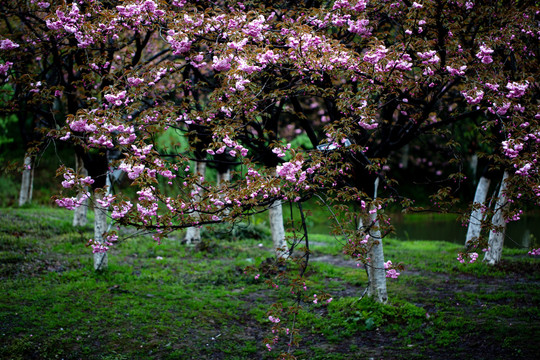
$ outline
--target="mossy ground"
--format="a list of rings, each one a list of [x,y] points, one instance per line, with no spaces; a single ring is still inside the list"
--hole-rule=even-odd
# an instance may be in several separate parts
[[[11,359],[273,359],[285,343],[278,344],[276,351],[268,352],[263,341],[271,329],[266,313],[270,304],[286,300],[286,290],[270,290],[264,281],[244,272],[245,266],[258,266],[271,256],[271,244],[262,231],[246,229],[232,233],[214,233],[202,252],[181,244],[178,235],[158,245],[148,236],[133,236],[121,241],[109,253],[109,270],[101,273],[93,272],[91,252],[84,244],[92,235],[92,226],[75,230],[71,225],[71,212],[57,209],[28,207],[23,209],[0,209],[0,358]],[[306,275],[310,291],[331,293],[334,299],[329,305],[305,303],[296,320],[301,340],[294,354],[300,359],[532,359],[540,356],[536,341],[540,333],[540,261],[517,250],[506,251],[502,265],[492,268],[481,263],[464,265],[455,260],[459,245],[440,242],[385,240],[385,256],[395,262],[404,262],[405,269],[399,279],[389,281],[389,305],[376,304],[367,299],[358,300],[366,284],[365,273],[353,262],[341,256],[339,245],[333,237],[315,234],[311,239],[313,260]]]

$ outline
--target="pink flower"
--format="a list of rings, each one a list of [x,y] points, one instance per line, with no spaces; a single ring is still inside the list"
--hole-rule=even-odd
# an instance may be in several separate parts
[[[508,98],[517,98],[522,97],[525,93],[529,85],[527,80],[525,83],[512,82],[508,82],[506,86],[507,89],[511,91],[506,95]]]
[[[19,47],[19,44],[15,43],[9,39],[2,39],[4,40],[0,40],[0,50],[9,50],[14,49]]]
[[[231,57],[222,57],[224,58],[216,57],[214,55],[213,61],[212,68],[217,71],[228,71],[231,67]]]
[[[482,45],[480,46],[480,50],[476,55],[476,57],[480,59],[482,63],[487,64],[492,63],[493,61],[491,54],[495,51],[489,48],[484,45]]]

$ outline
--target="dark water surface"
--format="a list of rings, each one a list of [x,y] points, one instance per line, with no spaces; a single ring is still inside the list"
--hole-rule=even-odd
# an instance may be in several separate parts
[[[415,216],[408,219],[406,215],[399,214],[391,216],[396,232],[393,236],[403,240],[435,240],[446,241],[459,244],[464,244],[467,228],[462,226],[461,223],[455,220],[435,215],[429,215]],[[528,248],[540,240],[540,214],[523,215],[519,221],[508,223],[505,239],[505,247],[512,248]]]

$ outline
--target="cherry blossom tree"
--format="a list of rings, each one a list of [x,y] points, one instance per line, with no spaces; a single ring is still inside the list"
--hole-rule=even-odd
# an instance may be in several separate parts
[[[430,142],[445,148],[451,158],[459,146],[452,132],[456,125],[472,119],[490,153],[485,155],[493,168],[507,174],[497,197],[502,221],[518,220],[522,203],[537,204],[540,193],[537,159],[540,138],[537,72],[539,11],[534,2],[364,0],[239,2],[133,0],[118,4],[105,1],[79,2],[13,2],[1,6],[4,19],[0,41],[0,80],[16,89],[2,111],[14,113],[25,99],[31,109],[47,109],[58,126],[49,130],[49,137],[72,143],[85,160],[88,178],[64,166],[61,170],[67,192],[57,199],[58,205],[74,209],[83,203],[75,195],[91,183],[99,197],[99,208],[110,209],[110,217],[119,224],[152,231],[157,242],[175,230],[234,221],[283,203],[295,204],[303,215],[302,203],[314,196],[331,209],[336,221],[335,231],[346,241],[344,251],[365,265],[369,276],[368,293],[381,302],[387,301],[385,276],[394,278],[400,269],[384,259],[383,239],[389,231],[384,211],[391,203],[409,209],[415,199],[404,196],[397,181],[403,148],[414,145],[426,153]],[[456,206],[461,185],[466,181],[459,156],[442,169],[443,158],[429,155],[438,178],[429,184],[434,191],[426,209],[445,210]],[[124,193],[107,193],[105,180],[112,167],[124,170],[138,196],[130,198]],[[202,172],[191,169],[194,160],[200,163],[235,165],[228,180],[210,184]],[[187,145],[162,149],[156,138],[170,130],[186,138]],[[101,230],[92,244],[95,252],[104,253],[118,235]],[[291,126],[309,138],[309,150],[289,145]],[[464,261],[477,259],[476,248],[487,247],[481,237],[459,256]],[[309,255],[308,231],[303,225],[303,235],[288,239],[291,252],[303,238],[306,260]],[[122,157],[111,162],[106,153],[119,150]],[[500,221],[489,230],[501,231]]]

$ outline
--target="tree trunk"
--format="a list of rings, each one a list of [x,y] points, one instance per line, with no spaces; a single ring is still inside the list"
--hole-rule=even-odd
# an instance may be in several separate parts
[[[271,232],[272,236],[273,246],[276,253],[276,258],[286,258],[288,254],[288,245],[285,239],[285,230],[283,222],[282,205],[281,200],[276,200],[269,209],[269,219]]]
[[[369,213],[364,215],[363,223],[367,226],[369,237],[370,250],[368,252],[368,256],[370,261],[366,266],[368,274],[368,296],[372,297],[375,301],[382,303],[386,303],[388,300],[386,281],[386,274],[382,239],[377,216],[377,207],[372,203]],[[376,199],[379,180],[378,177],[375,181],[374,189],[374,199]]]
[[[104,244],[105,240],[103,235],[107,230],[107,209],[101,206],[97,201],[103,199],[104,196],[101,194],[94,193],[94,236],[94,241],[95,245],[100,245]],[[96,271],[105,270],[108,266],[108,257],[107,252],[94,252],[94,268]]]
[[[74,227],[85,226],[87,223],[87,213],[89,201],[90,200],[86,199],[81,206],[77,207],[74,211],[73,224]],[[76,168],[77,173],[81,176],[84,177],[88,176],[88,172],[84,165],[82,158],[76,154],[75,156]],[[83,195],[81,191],[77,196],[78,201]],[[85,193],[88,191],[88,187],[86,187]]]
[[[32,157],[26,154],[24,160],[24,168],[22,176],[21,187],[19,197],[19,207],[27,203],[30,203],[32,199],[33,188],[34,170],[34,165]]]
[[[403,169],[407,169],[408,168],[409,152],[410,148],[409,144],[407,144],[403,146],[401,155],[400,160],[399,167]]]
[[[507,179],[509,175],[507,171],[505,171],[503,177],[499,190],[498,197],[495,207],[495,213],[492,219],[492,224],[495,228],[490,231],[488,243],[488,248],[483,261],[488,263],[490,265],[494,265],[500,261],[502,253],[505,233],[506,229],[506,222],[504,218],[504,214],[508,204],[505,192],[507,188]]]
[[[470,216],[467,234],[465,243],[466,247],[470,242],[475,240],[479,238],[481,231],[481,224],[484,214],[484,205],[487,195],[490,184],[490,179],[482,176],[478,182],[475,194],[473,205],[473,209]]]
[[[187,229],[186,234],[184,240],[188,245],[196,245],[201,242],[201,226],[193,226],[188,228]],[[197,161],[195,171],[195,176],[204,177],[206,173],[206,163]],[[198,206],[200,201],[202,197],[202,188],[195,185],[193,197],[193,202]],[[199,221],[200,217],[199,213],[195,211],[191,215],[195,221]]]
[[[221,172],[218,171],[217,178],[217,186],[218,188],[222,186],[223,186],[224,183],[232,181],[231,180],[231,173],[230,169],[225,170],[227,171]]]

